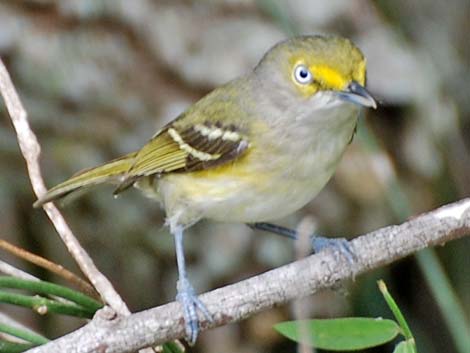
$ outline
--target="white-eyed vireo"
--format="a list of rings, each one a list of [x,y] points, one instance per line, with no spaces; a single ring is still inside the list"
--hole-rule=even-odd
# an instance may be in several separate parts
[[[161,202],[166,212],[168,226],[175,239],[179,275],[177,298],[183,306],[187,334],[190,342],[194,342],[198,332],[198,309],[210,321],[210,315],[195,293],[186,275],[183,247],[183,230],[204,218],[226,222],[256,223],[274,220],[289,214],[304,206],[321,190],[332,175],[355,131],[360,106],[375,107],[376,103],[364,87],[366,76],[366,62],[362,52],[348,40],[340,37],[302,36],[282,41],[268,51],[253,71],[214,90],[160,130],[139,150],[95,168],[84,171],[51,189],[35,203],[36,207],[86,187],[106,182],[117,183],[116,194],[133,185]]]

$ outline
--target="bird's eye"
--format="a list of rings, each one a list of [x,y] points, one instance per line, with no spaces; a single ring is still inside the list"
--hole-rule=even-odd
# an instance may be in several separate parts
[[[295,79],[299,84],[303,84],[303,85],[311,83],[313,81],[313,77],[311,73],[305,65],[297,65],[294,71],[294,75]]]

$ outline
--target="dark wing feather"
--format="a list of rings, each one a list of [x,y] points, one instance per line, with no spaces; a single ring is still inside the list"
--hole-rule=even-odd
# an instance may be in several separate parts
[[[244,153],[249,146],[247,138],[234,129],[233,125],[227,128],[219,124],[215,126],[207,124],[200,124],[184,128],[169,124],[156,135],[136,154],[132,165],[126,174],[123,182],[114,193],[118,193],[126,189],[142,176],[160,175],[172,172],[185,172],[202,170],[214,167],[234,160]]]

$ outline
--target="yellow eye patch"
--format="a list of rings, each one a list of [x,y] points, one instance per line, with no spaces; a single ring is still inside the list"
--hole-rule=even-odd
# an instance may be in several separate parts
[[[316,66],[311,66],[310,69],[313,74],[315,80],[319,83],[326,88],[331,89],[340,90],[344,89],[347,85],[348,81],[342,74],[328,66],[324,65],[318,65]]]

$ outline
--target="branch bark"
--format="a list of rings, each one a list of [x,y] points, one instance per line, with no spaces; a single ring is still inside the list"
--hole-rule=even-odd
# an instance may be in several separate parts
[[[258,312],[294,299],[304,297],[348,279],[353,279],[358,275],[400,259],[426,247],[442,244],[470,233],[470,197],[416,217],[400,225],[386,227],[358,237],[350,243],[356,256],[355,266],[351,266],[346,259],[331,251],[326,251],[289,264],[254,277],[204,294],[201,298],[213,316],[215,322],[202,321],[203,329],[223,325],[241,320]],[[99,311],[91,322],[81,328],[46,345],[29,350],[28,353],[90,353],[94,352],[117,353],[133,352],[142,347],[154,345],[184,336],[184,322],[181,308],[178,303],[174,302],[124,317],[113,316],[105,309]]]

